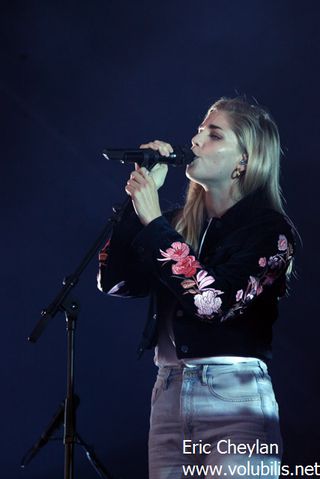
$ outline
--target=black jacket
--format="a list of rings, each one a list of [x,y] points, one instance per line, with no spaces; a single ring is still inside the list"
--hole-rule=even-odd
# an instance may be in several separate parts
[[[198,257],[170,224],[170,214],[159,217],[146,226],[142,226],[130,205],[121,222],[115,226],[111,239],[100,253],[99,286],[102,291],[118,296],[137,297],[151,295],[150,309],[139,352],[156,345],[158,320],[167,315],[172,316],[177,358],[195,358],[222,355],[257,357],[265,360],[271,358],[272,325],[278,314],[278,299],[286,293],[286,272],[293,255],[294,234],[291,226],[283,215],[270,208],[262,193],[258,190],[239,201],[219,219],[213,218],[208,224]]]

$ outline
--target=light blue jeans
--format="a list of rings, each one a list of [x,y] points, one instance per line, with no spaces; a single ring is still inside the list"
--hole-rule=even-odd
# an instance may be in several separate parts
[[[152,394],[149,442],[149,479],[181,479],[186,477],[207,478],[278,478],[282,454],[282,443],[279,425],[278,407],[266,364],[258,359],[254,359],[249,362],[168,367],[160,367]]]

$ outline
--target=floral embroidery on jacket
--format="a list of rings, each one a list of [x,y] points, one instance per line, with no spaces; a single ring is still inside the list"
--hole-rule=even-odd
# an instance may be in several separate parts
[[[215,279],[204,270],[194,256],[189,255],[190,249],[186,243],[174,242],[165,252],[161,250],[160,251],[163,258],[159,258],[158,261],[173,261],[172,267],[172,272],[175,277],[183,276],[188,279],[182,281],[181,286],[186,290],[184,294],[194,294],[194,303],[197,308],[197,313],[200,317],[204,317],[211,320],[215,314],[221,314],[221,309],[222,299],[219,297],[223,292],[208,286],[214,283]]]
[[[99,253],[99,263],[100,267],[103,266],[105,266],[108,256],[108,251],[110,242],[110,238],[105,245],[101,250]]]
[[[279,237],[277,245],[278,247],[278,252],[276,255],[270,256],[268,261],[266,257],[261,257],[258,262],[259,266],[263,268],[258,277],[250,276],[246,290],[238,290],[236,294],[236,303],[231,307],[227,313],[221,320],[222,321],[233,317],[237,311],[242,313],[252,299],[262,293],[265,286],[270,285],[279,277],[281,273],[285,271],[292,257],[293,251],[292,246],[289,244],[285,235],[281,234]]]
[[[221,309],[222,301],[220,297],[223,293],[223,291],[210,287],[215,281],[214,277],[208,274],[193,255],[189,255],[190,249],[187,243],[175,242],[165,251],[160,250],[162,258],[158,258],[158,261],[166,262],[173,261],[171,268],[174,277],[181,279],[181,275],[184,279],[181,283],[182,288],[186,290],[183,294],[192,294],[194,297],[194,303],[197,309],[197,315],[204,320],[210,320],[219,315],[222,321],[231,318],[237,313],[242,313],[250,301],[263,292],[264,287],[273,283],[287,267],[292,257],[292,248],[283,234],[280,234],[278,241],[278,253],[268,258],[264,257],[259,258],[258,264],[262,270],[258,277],[250,276],[245,290],[241,289],[236,292],[235,303],[223,317]]]

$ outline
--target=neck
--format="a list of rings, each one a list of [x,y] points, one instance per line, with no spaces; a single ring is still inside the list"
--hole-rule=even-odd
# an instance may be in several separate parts
[[[220,217],[230,208],[242,198],[237,188],[236,192],[232,186],[228,189],[224,189],[220,190],[216,188],[205,188],[205,205],[208,217]]]

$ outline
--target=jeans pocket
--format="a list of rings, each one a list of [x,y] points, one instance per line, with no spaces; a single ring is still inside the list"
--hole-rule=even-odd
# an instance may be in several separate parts
[[[208,380],[208,389],[213,396],[224,401],[233,402],[260,401],[260,394],[257,382],[257,376],[255,372],[251,370],[237,370],[214,375],[209,375]]]

